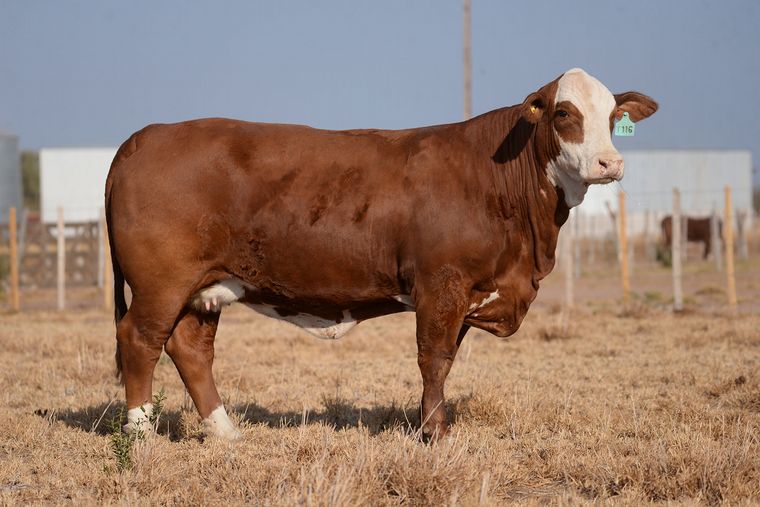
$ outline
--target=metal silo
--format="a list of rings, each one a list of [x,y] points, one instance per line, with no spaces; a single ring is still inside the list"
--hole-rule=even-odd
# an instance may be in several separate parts
[[[8,222],[8,211],[10,207],[16,207],[18,215],[20,217],[23,205],[22,189],[20,167],[20,158],[18,144],[18,137],[4,132],[0,131],[0,223],[5,224]]]

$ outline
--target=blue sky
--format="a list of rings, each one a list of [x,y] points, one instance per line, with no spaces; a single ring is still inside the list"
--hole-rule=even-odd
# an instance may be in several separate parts
[[[208,116],[224,116],[256,121],[303,123],[324,128],[401,128],[461,120],[462,112],[461,0],[316,2],[310,1],[224,1],[214,2],[160,1],[0,1],[0,128],[20,135],[22,147],[116,145],[145,124]],[[638,127],[635,138],[617,139],[618,148],[751,148],[756,167],[760,164],[760,2],[755,0],[519,1],[473,0],[473,93],[475,114],[517,102],[570,67],[582,67],[600,79],[614,92],[637,89],[660,101],[661,111]]]

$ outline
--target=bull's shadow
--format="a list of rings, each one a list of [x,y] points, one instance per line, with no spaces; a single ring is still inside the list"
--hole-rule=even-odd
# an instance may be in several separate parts
[[[419,410],[415,407],[392,404],[370,407],[357,407],[352,403],[340,400],[324,400],[322,409],[314,411],[272,411],[255,403],[240,404],[227,408],[232,413],[237,414],[240,420],[253,425],[264,424],[271,428],[278,428],[317,424],[331,426],[338,430],[348,428],[365,427],[372,436],[392,428],[404,428],[414,432],[420,428]],[[69,427],[103,436],[110,435],[114,423],[123,424],[126,411],[125,403],[112,401],[78,409],[51,410],[42,408],[34,411],[35,415],[53,421],[61,422]],[[182,411],[163,408],[158,429],[159,434],[168,436],[171,442],[189,438],[200,438],[200,435],[189,435],[184,427]],[[192,415],[197,417],[193,408]]]
[[[111,434],[113,424],[121,425],[125,423],[126,408],[123,402],[117,403],[113,401],[79,409],[52,410],[44,409],[36,409],[34,414],[52,421],[58,421],[72,428],[103,436]],[[178,441],[188,437],[182,429],[182,412],[178,410],[171,410],[164,408],[161,413],[158,426],[158,434],[167,435],[171,441]]]
[[[415,432],[420,426],[419,408],[394,404],[369,407],[358,407],[347,401],[339,400],[324,400],[322,408],[318,410],[290,411],[272,411],[255,403],[239,404],[231,407],[231,412],[236,413],[240,419],[254,425],[259,424],[264,424],[271,428],[294,427],[304,425],[319,424],[333,427],[337,430],[362,427],[367,429],[371,435],[376,435],[386,430],[396,428],[404,428]]]

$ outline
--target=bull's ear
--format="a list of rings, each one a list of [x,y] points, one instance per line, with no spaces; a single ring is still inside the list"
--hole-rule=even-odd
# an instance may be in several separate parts
[[[542,117],[545,114],[547,106],[545,99],[539,92],[534,92],[527,97],[521,106],[521,115],[524,120],[532,124],[536,124]]]
[[[623,117],[623,113],[628,112],[630,118],[633,122],[637,122],[650,116],[656,112],[658,108],[658,103],[646,95],[633,91],[623,93],[614,95],[617,106],[615,113],[615,118],[619,120]]]

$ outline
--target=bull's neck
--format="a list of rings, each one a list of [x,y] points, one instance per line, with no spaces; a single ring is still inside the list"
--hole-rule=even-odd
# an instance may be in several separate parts
[[[568,216],[569,210],[561,190],[548,179],[546,169],[548,163],[555,155],[549,153],[550,146],[543,146],[538,129],[549,127],[545,124],[533,125],[522,119],[518,105],[489,112],[466,122],[467,135],[472,141],[472,145],[483,149],[482,157],[488,157],[492,173],[492,180],[496,191],[502,200],[505,217],[513,216],[528,238],[532,239],[534,270],[534,279],[539,280],[548,274],[554,266],[558,233]]]

